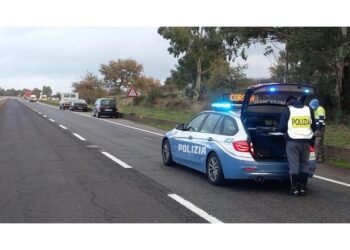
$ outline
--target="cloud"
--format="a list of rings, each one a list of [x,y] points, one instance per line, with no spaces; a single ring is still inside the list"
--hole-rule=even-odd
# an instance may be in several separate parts
[[[97,74],[100,64],[120,58],[132,58],[144,65],[144,74],[164,81],[177,61],[167,50],[169,43],[158,34],[156,27],[118,27],[114,28],[108,27],[93,28],[0,28],[0,87],[5,88],[13,88],[18,89],[40,87],[44,85],[51,85],[54,91],[66,91],[70,89],[72,82],[77,80],[87,71]],[[263,51],[261,47],[248,50],[248,61],[242,61],[241,64],[250,64],[246,72],[249,77],[265,77],[269,75],[268,69],[270,62],[262,55]]]

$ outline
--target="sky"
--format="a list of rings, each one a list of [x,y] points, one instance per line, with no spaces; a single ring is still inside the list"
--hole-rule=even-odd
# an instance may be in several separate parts
[[[178,60],[168,53],[169,42],[160,36],[157,32],[157,27],[100,27],[86,28],[82,27],[76,28],[69,27],[59,28],[52,28],[9,27],[0,29],[0,87],[6,89],[11,88],[20,89],[27,88],[32,89],[36,87],[41,89],[43,85],[50,85],[54,93],[70,91],[72,83],[78,80],[88,71],[100,75],[98,70],[101,63],[107,63],[111,60],[131,58],[144,65],[144,74],[164,81],[170,75],[170,70],[174,68]],[[263,54],[264,48],[259,45],[249,48],[247,61],[237,60],[236,62],[249,65],[245,72],[248,77],[255,78],[269,77],[269,69],[271,63]]]

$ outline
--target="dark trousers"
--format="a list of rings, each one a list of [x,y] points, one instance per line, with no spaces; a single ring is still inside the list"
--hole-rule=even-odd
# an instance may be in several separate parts
[[[293,175],[297,175],[300,173],[309,173],[309,169],[308,165],[310,152],[310,143],[300,142],[291,141],[287,141],[286,148],[286,152],[288,160],[289,168],[289,173]]]

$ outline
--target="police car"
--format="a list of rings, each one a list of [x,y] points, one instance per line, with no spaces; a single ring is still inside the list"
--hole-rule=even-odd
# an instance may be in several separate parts
[[[209,182],[215,185],[222,184],[225,179],[253,179],[257,180],[272,179],[289,179],[289,171],[285,148],[285,142],[284,135],[277,131],[281,112],[286,107],[285,103],[288,96],[293,95],[304,103],[312,96],[315,90],[313,86],[298,84],[288,84],[273,83],[255,85],[248,88],[242,97],[240,109],[232,102],[221,102],[212,104],[213,110],[201,112],[196,115],[186,124],[180,123],[172,130],[166,133],[162,142],[162,155],[163,161],[166,166],[174,165],[175,163],[186,166],[206,174]],[[310,177],[312,177],[316,167],[314,148],[310,146],[310,156],[309,161]]]

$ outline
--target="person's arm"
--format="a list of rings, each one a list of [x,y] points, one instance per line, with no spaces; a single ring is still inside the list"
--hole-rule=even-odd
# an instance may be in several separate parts
[[[286,108],[282,111],[279,124],[278,129],[279,131],[283,133],[287,132],[288,128],[288,122],[290,114],[289,108]]]
[[[314,111],[309,107],[311,115],[311,120],[312,120],[311,124],[311,128],[314,133],[317,129],[316,120],[315,121]]]

